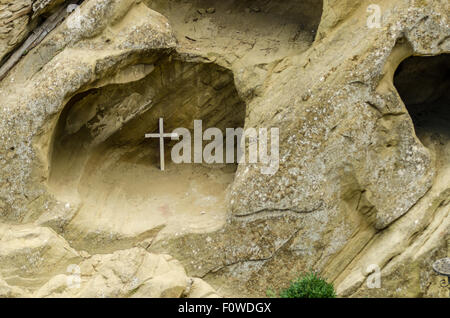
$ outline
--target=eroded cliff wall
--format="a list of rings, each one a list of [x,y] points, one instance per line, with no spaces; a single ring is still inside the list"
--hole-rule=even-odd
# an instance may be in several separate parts
[[[431,263],[448,255],[450,194],[449,41],[449,4],[447,0],[345,1],[261,1],[173,0],[169,1],[85,0],[76,8],[75,2],[2,1],[0,7],[0,54],[4,73],[0,85],[0,296],[264,296],[267,288],[280,289],[301,272],[315,269],[334,284],[340,296],[379,296],[448,297],[448,290],[439,286],[440,278],[433,274]],[[145,138],[145,134],[157,130],[158,118],[164,117],[167,132],[179,126],[193,130],[193,120],[202,119],[205,128],[279,128],[279,169],[272,175],[261,173],[261,164],[195,165],[168,163],[165,173],[158,169],[158,146]],[[80,269],[81,283],[75,290],[67,287],[68,268]],[[381,288],[368,288],[366,283],[374,267],[381,272]]]

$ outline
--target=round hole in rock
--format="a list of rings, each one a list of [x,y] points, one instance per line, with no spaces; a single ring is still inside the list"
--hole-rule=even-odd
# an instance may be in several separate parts
[[[424,57],[415,56],[405,59],[399,66],[396,71],[394,78],[394,84],[406,107],[413,121],[416,134],[423,144],[437,153],[438,163],[445,164],[450,164],[450,55],[444,53],[443,55]]]
[[[164,120],[164,130],[168,133],[181,126],[190,130],[193,144],[193,120],[203,120],[203,131],[210,127],[218,127],[225,133],[225,128],[244,127],[245,113],[245,103],[239,98],[231,72],[214,64],[185,63],[168,58],[156,65],[134,65],[149,74],[140,80],[123,84],[113,84],[81,93],[73,97],[67,104],[61,114],[54,132],[50,171],[49,188],[59,200],[80,204],[80,209],[66,228],[65,233],[74,245],[87,250],[101,252],[128,246],[136,241],[184,232],[203,232],[212,231],[222,226],[226,219],[226,196],[228,187],[233,180],[237,164],[174,164],[171,159],[171,147],[179,141],[165,140],[165,172],[160,171],[159,139],[145,139],[145,133],[158,133],[158,121],[161,116]]]

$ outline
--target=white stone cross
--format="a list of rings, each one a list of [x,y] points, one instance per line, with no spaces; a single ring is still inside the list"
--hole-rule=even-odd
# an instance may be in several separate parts
[[[159,133],[153,134],[145,134],[145,138],[159,138],[160,140],[160,167],[161,171],[164,171],[165,167],[164,154],[164,138],[166,138],[179,139],[179,135],[174,133],[168,133],[164,134],[163,123],[163,118],[159,118]]]

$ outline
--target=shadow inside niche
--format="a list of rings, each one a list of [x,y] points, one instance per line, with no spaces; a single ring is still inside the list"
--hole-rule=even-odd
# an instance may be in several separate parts
[[[413,121],[417,136],[426,147],[435,149],[434,144],[445,148],[450,142],[450,55],[444,53],[443,55],[428,57],[420,57],[416,56],[408,58],[402,62],[396,71],[394,78],[394,84],[406,107]]]
[[[235,87],[233,75],[230,71],[214,64],[186,63],[168,58],[149,68],[151,72],[141,80],[123,84],[114,84],[75,95],[62,111],[54,133],[50,169],[49,188],[60,201],[80,204],[81,208],[65,230],[75,246],[92,251],[100,252],[127,247],[119,241],[130,238],[142,238],[142,234],[159,231],[163,227],[161,234],[210,231],[222,226],[226,219],[226,195],[229,184],[233,182],[237,164],[174,164],[171,159],[171,148],[177,141],[165,140],[165,156],[166,168],[163,173],[159,168],[159,139],[145,139],[145,134],[158,132],[158,118],[164,118],[164,130],[166,134],[178,127],[191,130],[191,145],[194,137],[193,120],[203,120],[203,131],[212,126],[220,129],[244,127],[245,113],[245,104],[240,98]],[[91,246],[103,235],[99,246]],[[205,140],[204,145],[211,143]]]

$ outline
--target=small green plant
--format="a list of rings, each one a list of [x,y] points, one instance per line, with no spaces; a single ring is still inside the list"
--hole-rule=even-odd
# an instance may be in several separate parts
[[[266,292],[266,296],[269,298],[277,298],[277,294],[272,290],[271,289],[267,289]]]
[[[297,279],[291,282],[290,286],[286,289],[282,290],[280,293],[280,298],[335,298],[336,294],[334,288],[332,284],[326,282],[323,278],[319,277],[316,273],[312,272],[301,276]]]

